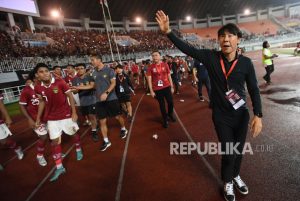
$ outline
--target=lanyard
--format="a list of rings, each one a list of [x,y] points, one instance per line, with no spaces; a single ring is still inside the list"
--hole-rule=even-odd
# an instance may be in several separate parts
[[[156,65],[157,73],[158,71],[159,80],[161,80],[162,76],[161,74],[162,70],[162,65],[161,64],[163,63],[161,63],[158,65]],[[157,67],[159,66],[159,68]]]
[[[124,75],[122,74],[117,76],[119,77],[118,78],[121,84],[122,84],[122,83],[124,79]]]
[[[222,69],[224,75],[226,79],[227,89],[229,90],[228,82],[228,78],[230,74],[231,74],[236,65],[238,61],[238,59],[235,60],[232,64],[227,74],[226,71],[224,63],[222,56],[220,56],[220,62]]]

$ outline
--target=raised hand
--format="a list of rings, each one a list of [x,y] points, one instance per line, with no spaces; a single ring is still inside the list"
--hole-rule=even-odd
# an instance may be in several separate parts
[[[171,30],[169,24],[169,19],[168,15],[166,15],[162,10],[158,10],[160,11],[157,11],[156,16],[156,18],[155,18],[159,25],[161,31],[165,34],[169,33]]]

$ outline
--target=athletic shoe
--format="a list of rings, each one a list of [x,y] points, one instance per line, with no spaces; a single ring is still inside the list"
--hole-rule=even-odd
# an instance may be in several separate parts
[[[21,148],[22,147],[18,147],[15,151],[16,155],[17,153],[17,158],[20,160],[22,160],[24,156],[24,154]]]
[[[91,133],[92,139],[94,142],[98,142],[99,141],[99,137],[96,131],[92,131]]]
[[[223,194],[224,192],[224,197],[226,201],[235,201],[235,196],[233,187],[233,183],[231,182],[229,183],[225,183],[224,186],[224,190]]]
[[[203,102],[205,101],[202,95],[201,97],[200,95],[199,99],[202,103]]]
[[[168,121],[169,120],[172,122],[176,122],[176,118],[172,115],[169,115],[168,117]]]
[[[121,128],[120,136],[122,139],[126,138],[128,131],[127,129],[123,130]]]
[[[168,121],[166,120],[163,121],[163,126],[164,128],[168,128]]]
[[[77,151],[76,152],[76,157],[77,161],[79,161],[83,159],[83,153],[81,149]]]
[[[50,182],[56,181],[59,177],[61,175],[65,173],[66,173],[66,169],[63,167],[56,169],[53,175],[50,180]]]
[[[248,188],[246,184],[244,182],[240,177],[239,175],[233,179],[233,183],[236,188],[238,189],[241,194],[246,195],[249,193]]]
[[[47,161],[45,159],[43,155],[41,156],[37,156],[37,160],[40,166],[44,166],[43,167],[47,165]]]
[[[109,147],[111,146],[111,142],[110,141],[106,142],[104,141],[101,147],[100,146],[100,151],[104,151]]]

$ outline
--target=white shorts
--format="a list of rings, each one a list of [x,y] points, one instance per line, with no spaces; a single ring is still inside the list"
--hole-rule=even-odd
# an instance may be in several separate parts
[[[73,92],[73,96],[75,101],[75,106],[80,106],[80,102],[79,95],[78,93],[74,94]]]
[[[45,124],[41,124],[38,128],[34,129],[34,131],[36,134],[40,136],[48,134],[47,133],[47,129]]]
[[[5,123],[1,124],[0,125],[0,140],[6,139],[8,136],[12,135],[11,131],[9,129]]]
[[[62,132],[66,133],[68,135],[74,135],[79,129],[78,124],[75,122],[70,118],[67,119],[50,121],[47,122],[47,126],[49,134],[49,137],[51,140],[59,138],[62,134]]]

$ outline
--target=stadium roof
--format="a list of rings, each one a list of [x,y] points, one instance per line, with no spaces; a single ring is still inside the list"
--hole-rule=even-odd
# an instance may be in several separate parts
[[[271,6],[277,6],[291,3],[300,2],[299,0],[107,0],[111,11],[112,18],[115,22],[117,20],[119,21],[126,17],[133,20],[137,15],[149,21],[154,21],[154,15],[157,9],[161,9],[167,12],[171,20],[179,19],[179,18],[183,19],[186,15],[190,15],[193,17],[202,18],[208,15],[212,16],[229,15],[238,13],[242,13],[244,9],[248,8],[251,10],[264,9]],[[66,18],[79,18],[81,14],[82,14],[93,19],[101,20],[103,17],[100,8],[99,0],[38,0],[39,9],[42,16],[48,16],[51,8],[57,8],[61,7],[63,13]]]

